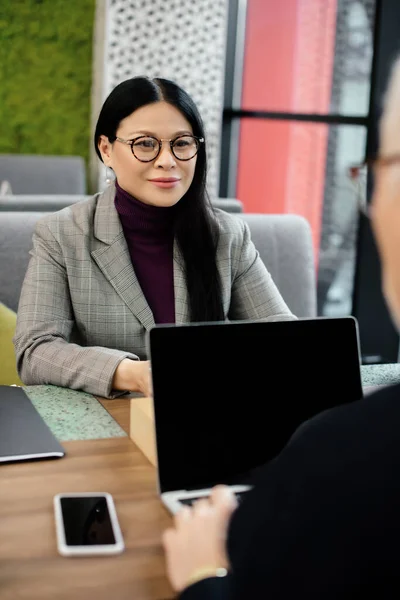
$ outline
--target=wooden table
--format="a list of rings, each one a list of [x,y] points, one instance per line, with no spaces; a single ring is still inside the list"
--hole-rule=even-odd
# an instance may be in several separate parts
[[[129,436],[130,420],[130,400],[128,397],[115,399],[112,400],[99,397],[96,398],[102,405],[111,415],[114,419],[122,428]]]
[[[62,459],[0,466],[0,600],[34,600],[162,600],[174,598],[174,594],[166,578],[164,556],[161,544],[162,531],[171,523],[171,518],[161,504],[156,492],[156,471],[128,437],[62,443],[68,455]],[[124,554],[114,557],[64,558],[57,553],[52,500],[56,492],[107,491],[113,495],[126,547]],[[129,424],[129,400],[100,400],[103,405],[128,433]]]

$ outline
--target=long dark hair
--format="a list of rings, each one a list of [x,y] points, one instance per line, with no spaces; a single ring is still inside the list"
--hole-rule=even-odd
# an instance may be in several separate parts
[[[189,300],[190,318],[192,322],[215,321],[224,319],[220,278],[216,263],[216,253],[218,241],[218,227],[206,188],[207,164],[205,142],[199,148],[193,181],[189,189],[175,207],[175,236],[184,260],[184,267]],[[112,144],[115,140],[117,130],[121,121],[142,106],[163,100],[176,107],[185,117],[192,126],[194,136],[205,137],[203,122],[195,104],[188,94],[175,83],[167,79],[157,78],[152,80],[144,77],[134,77],[119,84],[106,99],[100,112],[94,135],[94,144],[98,157],[102,160],[98,144],[101,135],[105,135]]]

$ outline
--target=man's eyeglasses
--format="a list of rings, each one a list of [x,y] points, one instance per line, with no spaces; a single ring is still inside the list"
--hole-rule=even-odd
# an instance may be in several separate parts
[[[135,158],[142,162],[151,162],[157,158],[161,151],[163,142],[169,142],[171,150],[176,159],[183,161],[188,161],[195,157],[198,152],[201,143],[204,143],[204,138],[188,135],[180,135],[173,139],[160,139],[150,136],[140,136],[131,140],[126,140],[117,136],[116,141],[129,145]]]
[[[395,154],[385,157],[371,158],[358,165],[349,166],[348,174],[355,188],[358,208],[365,216],[370,217],[370,205],[367,199],[367,192],[368,178],[375,175],[377,168],[386,167],[400,162],[400,154]]]

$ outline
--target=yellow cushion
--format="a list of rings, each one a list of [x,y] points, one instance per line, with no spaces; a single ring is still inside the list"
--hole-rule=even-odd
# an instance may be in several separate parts
[[[0,385],[10,385],[12,384],[23,385],[17,374],[15,354],[14,348],[12,340],[15,331],[16,323],[16,313],[0,303]]]

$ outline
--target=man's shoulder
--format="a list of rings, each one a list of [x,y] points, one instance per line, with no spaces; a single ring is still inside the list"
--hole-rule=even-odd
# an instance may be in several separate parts
[[[383,423],[390,423],[391,418],[400,418],[400,383],[395,384],[379,386],[372,392],[363,395],[361,399],[348,402],[343,402],[346,398],[346,390],[343,391],[343,398],[338,399],[338,406],[326,411],[315,417],[315,424],[321,424],[321,427],[333,422],[339,425],[343,424],[347,426],[351,425],[354,429],[367,427],[372,430],[375,427],[379,427]]]
[[[321,412],[299,427],[293,436],[282,454],[286,455],[290,460],[293,453],[302,456],[304,461],[313,456],[312,464],[314,470],[318,470],[318,465],[327,472],[331,467],[333,471],[341,464],[345,464],[352,460],[363,462],[368,456],[387,455],[387,449],[395,444],[398,448],[397,452],[386,457],[391,460],[400,461],[400,439],[397,445],[400,422],[400,383],[386,386],[357,400],[346,401],[344,389],[342,398],[338,399],[338,406]]]

